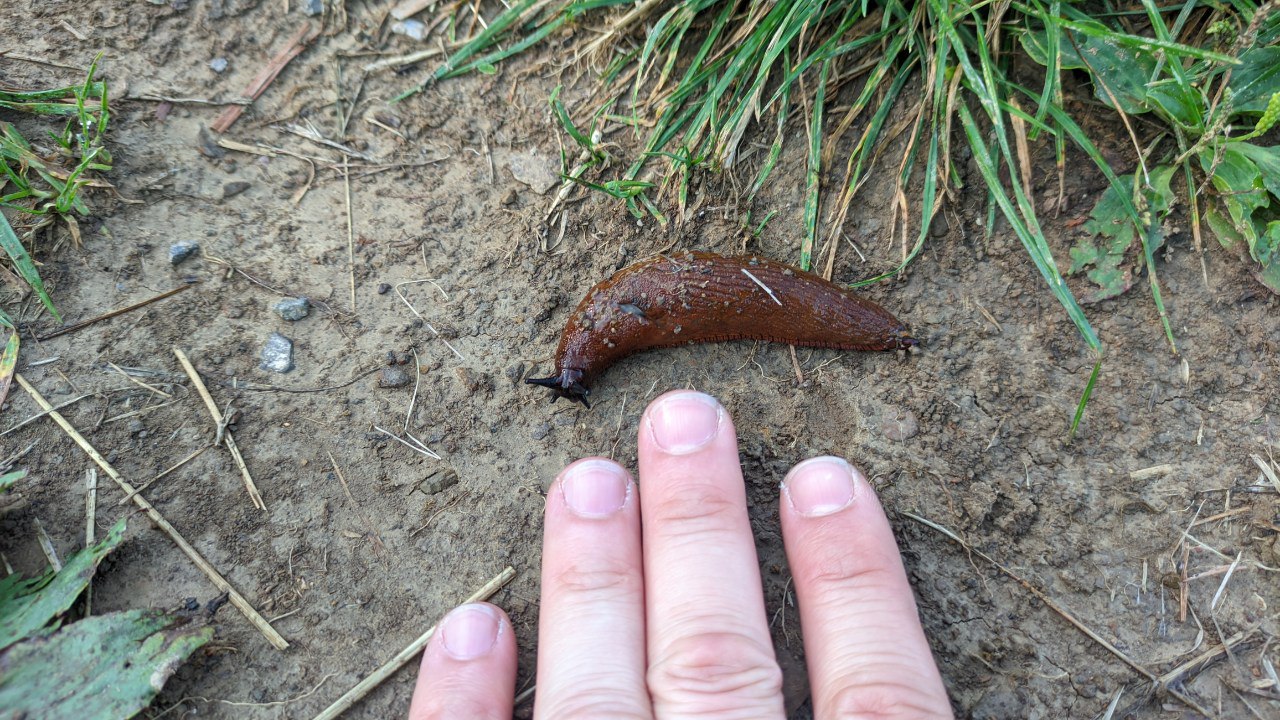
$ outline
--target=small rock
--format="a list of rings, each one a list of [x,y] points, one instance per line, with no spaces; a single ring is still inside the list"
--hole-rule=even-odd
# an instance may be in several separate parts
[[[191,241],[181,241],[170,246],[169,251],[169,260],[172,266],[176,266],[186,260],[199,251],[200,246],[197,242]]]
[[[289,339],[278,333],[272,333],[265,344],[261,353],[261,361],[259,367],[264,370],[280,373],[286,373],[294,369],[293,354],[293,344]]]
[[[514,385],[519,383],[525,372],[525,367],[523,363],[518,363],[508,367],[505,371],[505,375],[510,382]]]
[[[930,225],[930,234],[936,238],[941,238],[946,236],[949,231],[949,223],[944,213],[938,213],[933,219]]]
[[[309,16],[314,16],[322,14],[324,11],[324,0],[304,0],[302,7],[303,13]]]
[[[885,414],[882,420],[882,434],[891,441],[904,441],[913,437],[918,433],[918,423],[914,414],[909,410],[893,410]]]
[[[534,429],[531,433],[531,438],[536,441],[541,441],[549,435],[551,431],[551,427],[549,423],[543,422]]]
[[[426,494],[437,494],[457,484],[459,479],[458,474],[451,468],[436,469],[428,475],[419,485],[419,489]]]
[[[223,190],[223,200],[231,198],[244,192],[250,188],[250,183],[243,181],[234,181],[224,185]]]
[[[287,321],[297,321],[303,319],[309,314],[310,304],[307,298],[286,298],[279,301],[273,306],[273,310],[283,319]]]
[[[514,206],[518,201],[518,193],[514,188],[510,188],[499,202],[504,206]]]
[[[228,67],[228,60],[224,57],[219,57],[211,60],[207,65],[216,73],[222,74]]]
[[[386,367],[381,369],[378,375],[377,386],[383,388],[397,388],[406,386],[410,384],[412,380],[411,376],[401,368],[397,367]]]
[[[518,181],[526,185],[539,194],[544,194],[561,181],[556,168],[544,156],[531,152],[512,154],[507,161],[507,166],[514,178]]]
[[[384,295],[388,293],[392,288],[391,284],[383,282],[385,283],[380,283],[377,287],[377,293],[380,295]]]
[[[412,19],[407,19],[392,24],[390,28],[392,33],[403,35],[415,40],[420,41],[424,39],[427,31],[427,27],[423,22]]]
[[[145,427],[141,421],[137,419],[133,419],[128,424],[128,430],[130,434],[136,436],[145,433]]]

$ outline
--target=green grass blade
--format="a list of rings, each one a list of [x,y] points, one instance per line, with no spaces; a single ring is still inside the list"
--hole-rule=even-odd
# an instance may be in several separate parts
[[[61,317],[51,300],[45,288],[33,261],[15,233],[7,218],[0,212],[0,247],[9,257],[13,263],[20,277],[30,285],[53,318],[60,323]]]
[[[1100,373],[1103,357],[1102,352],[1099,350],[1091,373],[1086,385],[1085,389],[1078,403],[1070,426],[1069,435],[1069,440],[1074,438],[1080,423],[1083,417],[1085,409],[1093,391]]]

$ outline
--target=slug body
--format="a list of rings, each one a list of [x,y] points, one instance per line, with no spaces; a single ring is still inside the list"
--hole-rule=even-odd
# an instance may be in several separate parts
[[[918,344],[904,324],[883,308],[811,273],[757,256],[727,257],[705,252],[681,252],[647,259],[625,268],[592,288],[569,317],[555,355],[555,375],[526,381],[552,389],[555,395],[586,403],[588,384],[619,359],[649,349],[697,343],[747,339],[844,350],[879,351],[909,348]]]

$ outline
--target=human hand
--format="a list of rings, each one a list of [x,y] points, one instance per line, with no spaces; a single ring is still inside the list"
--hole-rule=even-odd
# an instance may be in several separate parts
[[[674,391],[652,402],[639,424],[639,486],[620,465],[601,458],[580,459],[564,470],[548,491],[545,518],[535,718],[759,718],[784,716],[780,673],[770,636],[732,421],[716,399],[693,391]],[[815,718],[951,717],[950,705],[926,641],[893,535],[875,493],[862,474],[839,458],[819,457],[798,464],[782,483],[780,513],[784,542],[799,603]],[[411,720],[450,718],[511,718],[517,653],[509,619],[495,606],[476,602],[453,610],[441,623],[424,656],[410,712]]]

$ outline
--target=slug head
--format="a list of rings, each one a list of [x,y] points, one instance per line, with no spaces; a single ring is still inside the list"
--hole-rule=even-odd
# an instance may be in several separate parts
[[[905,326],[901,326],[892,331],[892,340],[895,344],[893,349],[901,349],[908,350],[913,347],[919,345],[919,340],[911,336],[910,332]]]
[[[546,387],[552,390],[552,402],[561,397],[582,403],[586,408],[590,407],[586,398],[590,393],[589,389],[584,386],[581,381],[584,375],[583,371],[576,369],[565,369],[560,371],[560,375],[543,378],[526,378],[527,383]]]

